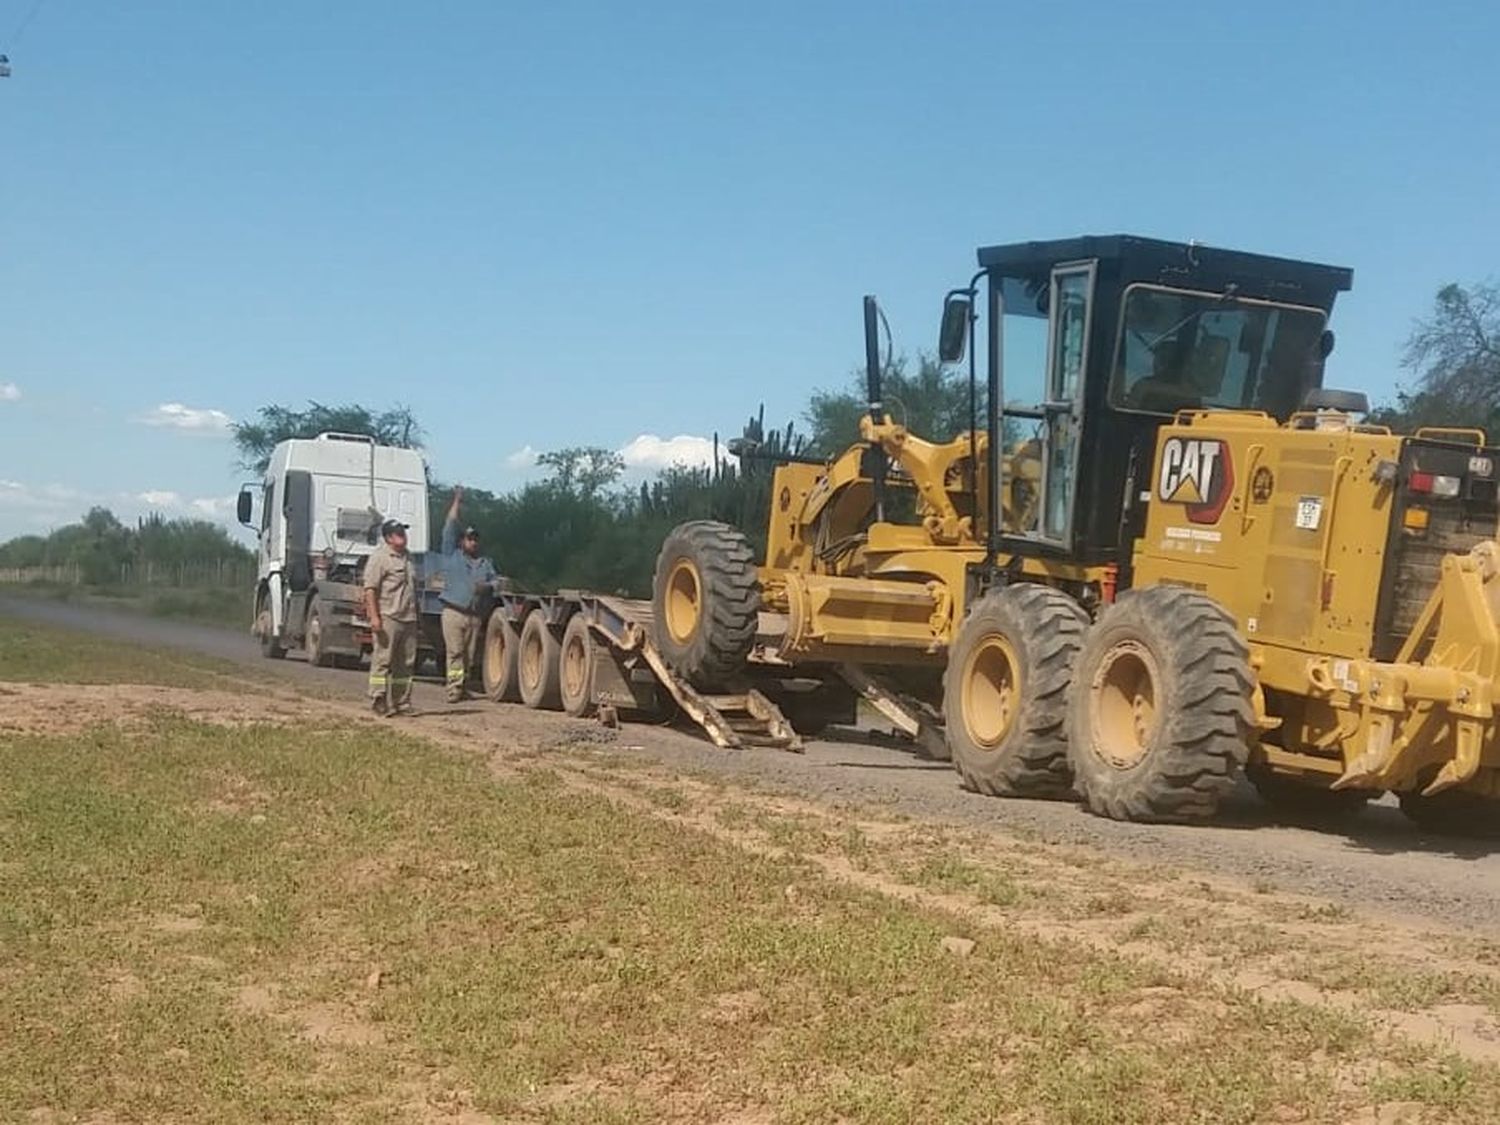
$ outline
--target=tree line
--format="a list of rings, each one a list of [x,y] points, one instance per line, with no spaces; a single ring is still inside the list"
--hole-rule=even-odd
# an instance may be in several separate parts
[[[537,458],[544,478],[506,493],[466,486],[464,519],[478,528],[500,571],[522,589],[588,588],[644,596],[649,592],[657,547],[673,525],[688,519],[717,519],[742,527],[753,543],[762,540],[769,508],[771,472],[775,458],[785,453],[829,457],[854,442],[864,402],[863,375],[853,373],[844,388],[815,392],[798,424],[768,427],[762,410],[747,421],[728,448],[735,454],[710,467],[671,467],[634,486],[625,486],[623,461],[611,450],[583,446],[551,451]],[[1401,364],[1410,381],[1370,418],[1403,433],[1422,425],[1479,426],[1500,435],[1500,288],[1487,284],[1444,286],[1427,315],[1416,322],[1403,350]],[[248,562],[252,556],[217,525],[204,521],[151,518],[127,528],[106,509],[95,508],[81,521],[44,536],[25,536],[0,546],[0,567],[75,565],[87,581],[108,584],[127,566]],[[278,441],[332,430],[369,434],[386,445],[419,446],[424,433],[410,409],[310,403],[301,408],[270,404],[233,430],[240,465],[260,473]],[[897,357],[886,376],[886,397],[913,431],[933,440],[946,440],[969,427],[968,387],[964,376],[921,354],[912,359]],[[432,481],[432,526],[435,539],[447,504],[450,484]]]
[[[86,585],[111,586],[125,581],[143,583],[155,580],[172,585],[211,583],[223,575],[242,575],[254,565],[254,553],[234,540],[222,525],[199,519],[167,519],[158,514],[140,519],[134,527],[124,524],[106,507],[93,507],[79,522],[66,525],[44,535],[23,535],[0,545],[0,569],[32,570],[38,568],[69,572]]]

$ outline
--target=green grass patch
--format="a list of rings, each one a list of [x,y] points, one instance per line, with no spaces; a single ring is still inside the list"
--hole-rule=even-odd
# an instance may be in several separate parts
[[[1359,1020],[1300,1005],[1268,1005],[1120,957],[989,929],[820,878],[807,863],[753,854],[689,828],[567,789],[548,771],[498,781],[478,762],[383,729],[227,729],[164,719],[142,733],[100,729],[80,738],[0,738],[0,874],[0,1120],[37,1112],[141,1120],[405,1120],[444,1097],[504,1120],[598,1122],[720,1119],[750,1108],[783,1122],[1027,1121],[1098,1122],[1341,1120],[1374,1096],[1347,1081],[1354,1063],[1378,1060],[1381,1088],[1480,1120],[1500,1120],[1500,1080],[1492,1070],[1388,1051]],[[932,862],[920,881],[1004,899],[973,867]],[[943,938],[958,934],[978,941],[967,957],[944,951]]]
[[[124,640],[47,625],[24,622],[0,616],[0,682],[105,684],[118,683],[194,687],[204,687],[217,683],[216,674],[241,674],[234,665],[203,656],[136,645]]]

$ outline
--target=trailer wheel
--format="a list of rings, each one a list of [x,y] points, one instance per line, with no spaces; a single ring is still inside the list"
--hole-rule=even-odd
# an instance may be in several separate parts
[[[1014,584],[980,598],[967,616],[950,651],[944,682],[944,711],[947,746],[965,787],[987,795],[1061,797],[1072,795],[1066,736],[1067,691],[1089,619],[1076,601],[1061,591],[1034,584]]]
[[[559,687],[563,710],[572,717],[586,717],[594,713],[593,678],[596,645],[588,620],[584,614],[576,613],[569,619],[561,642]]]
[[[1457,790],[1448,790],[1427,797],[1418,791],[1400,793],[1399,799],[1402,812],[1421,830],[1441,835],[1492,838],[1500,836],[1500,801]]]
[[[315,599],[309,609],[305,633],[304,647],[308,664],[318,667],[331,667],[334,658],[323,650],[323,612],[320,602]]]
[[[496,702],[519,702],[521,698],[518,677],[518,654],[520,647],[520,635],[502,607],[491,611],[485,631],[482,670],[484,688],[487,699]]]
[[[1247,759],[1253,717],[1248,649],[1229,614],[1210,598],[1187,588],[1159,585],[1131,593],[1107,609],[1087,637],[1075,667],[1076,684],[1069,710],[1069,755],[1079,793],[1094,812],[1119,820],[1167,822],[1202,821],[1212,816]]]
[[[522,700],[530,708],[555,710],[561,707],[559,644],[548,624],[542,610],[538,608],[531,611],[526,618],[521,631],[517,658],[519,688]]]
[[[761,596],[752,552],[745,535],[729,525],[713,521],[692,521],[678,526],[665,539],[657,560],[653,589],[653,631],[655,643],[669,665],[701,689],[710,690],[723,685],[742,671],[755,640]]]

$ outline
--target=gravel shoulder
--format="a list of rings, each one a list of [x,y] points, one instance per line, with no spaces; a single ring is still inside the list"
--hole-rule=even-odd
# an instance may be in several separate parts
[[[1409,824],[1390,801],[1378,803],[1348,823],[1302,826],[1276,823],[1247,787],[1234,795],[1214,827],[1131,825],[1102,820],[1069,803],[995,800],[964,792],[951,769],[852,731],[846,740],[812,741],[804,756],[764,750],[725,753],[682,730],[629,725],[610,745],[665,768],[839,806],[872,807],[891,813],[1003,836],[1094,850],[1100,859],[1212,874],[1252,888],[1290,891],[1329,899],[1373,915],[1500,935],[1500,853],[1493,844],[1427,836]],[[117,643],[170,646],[234,662],[254,673],[337,698],[358,699],[364,678],[353,672],[309,668],[298,660],[265,661],[249,636],[208,627],[45,601],[2,597],[0,615],[89,631]],[[445,709],[438,684],[420,683],[415,702],[428,712],[414,722],[434,733],[499,746],[514,738],[534,744],[588,742],[599,729],[591,723],[481,702]]]

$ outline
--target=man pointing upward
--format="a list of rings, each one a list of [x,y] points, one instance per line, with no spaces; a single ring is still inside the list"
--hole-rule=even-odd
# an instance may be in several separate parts
[[[444,583],[441,598],[442,605],[441,622],[446,654],[446,676],[447,698],[451,704],[467,698],[466,685],[473,666],[483,599],[497,576],[490,559],[479,556],[480,540],[478,530],[471,525],[460,528],[459,517],[463,491],[462,486],[456,486],[443,528],[442,541]]]

